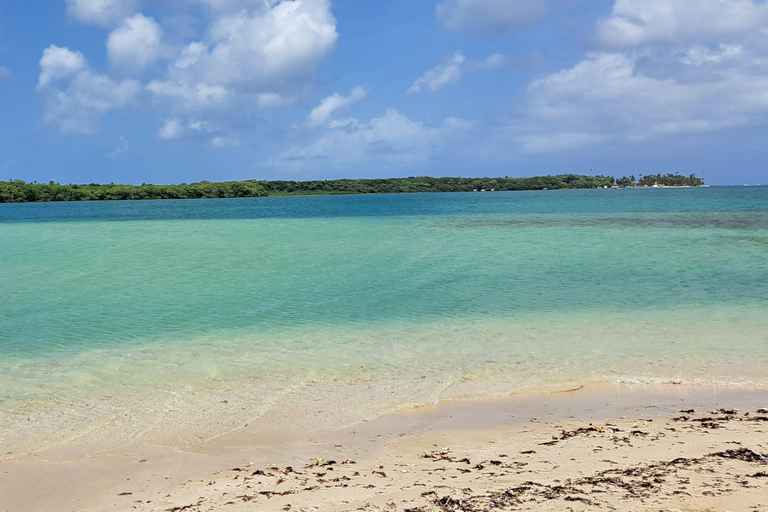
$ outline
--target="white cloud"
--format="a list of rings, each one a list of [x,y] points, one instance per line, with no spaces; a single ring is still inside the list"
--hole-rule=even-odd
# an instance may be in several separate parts
[[[208,121],[200,120],[181,120],[177,118],[167,119],[158,131],[158,139],[165,141],[170,141],[179,140],[188,141],[200,144],[210,148],[228,148],[237,147],[241,144],[239,139],[236,135],[228,134]]]
[[[110,158],[114,158],[122,154],[126,153],[129,149],[129,144],[127,140],[126,140],[124,136],[120,135],[119,138],[121,145],[107,155]]]
[[[80,53],[52,45],[45,50],[40,62],[41,72],[37,88],[47,93],[47,102],[44,120],[57,124],[64,133],[93,133],[98,131],[98,121],[108,111],[126,106],[133,102],[140,89],[140,84],[132,79],[117,82],[106,76],[94,72]],[[55,83],[69,80],[67,89],[57,89]]]
[[[207,46],[199,42],[192,42],[183,49],[180,55],[174,64],[174,66],[180,69],[186,69],[195,64],[199,60],[202,55],[208,51]]]
[[[127,80],[120,82],[115,82],[106,76],[97,74],[89,70],[80,73],[72,79],[67,90],[55,91],[49,98],[44,119],[49,122],[58,124],[63,133],[75,133],[90,134],[98,131],[98,121],[108,111],[126,106],[132,103],[140,89],[139,83],[133,80]]]
[[[107,53],[113,66],[126,73],[133,74],[139,74],[156,61],[160,55],[161,47],[162,30],[153,18],[137,14],[124,20],[121,26],[112,31],[107,40]]]
[[[14,76],[13,72],[6,67],[2,65],[0,65],[0,80],[9,80],[14,78]]]
[[[549,152],[614,142],[638,141],[671,136],[690,136],[742,127],[768,125],[768,41],[762,34],[768,33],[768,4],[742,0],[704,0],[693,2],[678,0],[616,0],[612,16],[597,23],[598,40],[610,49],[592,54],[572,67],[532,82],[528,89],[530,100],[526,117],[505,131],[526,152]]]
[[[232,95],[230,90],[218,85],[210,85],[203,83],[191,83],[172,81],[152,81],[145,87],[159,100],[170,103],[176,110],[187,111],[200,111],[216,109],[227,105]]]
[[[337,112],[364,98],[367,94],[366,89],[358,86],[351,90],[349,96],[344,97],[336,93],[323,99],[320,104],[311,111],[307,118],[307,125],[310,127],[316,127],[326,123]]]
[[[158,133],[159,138],[163,140],[175,140],[179,139],[202,140],[210,140],[217,135],[214,135],[217,131],[209,122],[201,120],[182,121],[176,118],[166,120]]]
[[[768,114],[768,64],[764,58],[762,73],[754,73],[754,59],[744,61],[738,52],[727,50],[715,56],[692,58],[688,52],[678,58],[679,74],[685,73],[685,68],[708,66],[705,80],[680,81],[675,74],[661,74],[652,77],[638,72],[640,57],[619,53],[598,53],[570,68],[533,82],[529,88],[532,99],[528,129],[518,140],[524,149],[532,151],[547,151],[590,144],[606,140],[643,140],[664,135],[682,135],[716,131],[755,124],[765,124]],[[732,61],[727,67],[721,64],[729,53]],[[570,146],[564,140],[570,137]]]
[[[111,73],[102,75],[93,70],[81,53],[52,45],[43,53],[38,89],[48,95],[46,119],[58,123],[65,131],[88,133],[96,131],[98,116],[112,109],[128,105],[144,91],[154,110],[166,125],[158,132],[161,139],[200,138],[191,126],[192,120],[205,121],[217,127],[207,139],[210,147],[232,146],[240,141],[229,132],[251,124],[250,119],[261,111],[287,107],[312,96],[316,73],[333,52],[338,36],[330,0],[184,0],[151,4],[160,12],[171,12],[173,16],[155,19],[137,11],[143,5],[151,5],[143,0],[67,0],[67,14],[75,21],[99,25],[110,30],[105,42]],[[137,81],[114,78],[137,77],[145,73],[151,74],[141,87]],[[202,14],[202,24],[191,29],[193,16]],[[112,84],[111,98],[101,87]],[[169,63],[164,70],[156,65],[161,59]],[[87,91],[93,93],[92,102],[87,97]],[[175,128],[174,119],[182,124]]]
[[[366,123],[361,123],[354,119],[347,119],[342,122],[330,124],[329,129],[309,146],[295,146],[278,157],[267,161],[268,165],[283,168],[301,169],[323,167],[346,168],[350,165],[364,165],[370,169],[382,168],[392,172],[393,168],[407,166],[426,161],[433,156],[439,154],[451,145],[451,141],[462,137],[474,127],[472,123],[452,118],[448,118],[438,125],[430,127],[411,120],[394,109],[388,109],[385,114]]]
[[[334,47],[337,39],[336,22],[330,11],[329,0],[285,0],[255,13],[243,10],[217,17],[208,28],[209,40],[190,44],[170,71],[170,78],[222,86],[246,85],[250,88],[275,90],[275,84],[289,86],[295,81],[306,81],[325,60]]]
[[[215,114],[221,123],[230,118],[234,124],[257,111],[289,106],[299,98],[307,96],[313,83],[316,70],[323,64],[334,48],[337,37],[336,21],[331,13],[329,0],[292,0],[255,2],[220,0],[205,0],[212,12],[212,20],[208,26],[205,39],[187,44],[180,52],[164,76],[150,82],[146,88],[154,97],[158,108],[171,114],[175,118]]]
[[[742,54],[743,48],[741,45],[735,44],[730,45],[726,44],[720,44],[718,48],[713,51],[703,47],[694,47],[687,49],[679,59],[682,64],[699,67],[710,63],[715,64],[730,60]]]
[[[447,0],[436,7],[437,21],[449,30],[464,31],[474,36],[486,38],[500,37],[514,30],[522,29],[537,19],[546,11],[545,0]]]
[[[79,52],[74,52],[66,47],[59,47],[51,45],[43,51],[43,55],[39,62],[41,69],[37,89],[39,90],[47,86],[49,83],[69,78],[88,67],[87,62],[83,55]]]
[[[104,26],[110,26],[127,16],[133,14],[136,10],[138,1],[134,0],[66,0],[67,10],[67,14],[79,22],[87,24],[92,24]]]
[[[416,80],[406,93],[415,93],[422,92],[422,88],[427,88],[433,92],[445,86],[458,82],[464,74],[485,71],[499,67],[504,64],[504,57],[499,54],[495,54],[480,62],[468,61],[461,51],[457,51],[446,63],[437,66],[429,70],[421,77]]]
[[[439,65],[427,71],[423,76],[416,80],[412,86],[406,92],[408,93],[421,92],[423,87],[427,87],[431,90],[434,91],[448,84],[458,82],[462,74],[461,68],[465,60],[465,56],[458,50],[447,63]]]
[[[763,1],[741,0],[617,0],[613,8],[612,14],[598,23],[597,30],[601,42],[610,45],[635,45],[662,41],[677,42],[725,37],[742,34],[765,26],[768,21],[768,5]]]

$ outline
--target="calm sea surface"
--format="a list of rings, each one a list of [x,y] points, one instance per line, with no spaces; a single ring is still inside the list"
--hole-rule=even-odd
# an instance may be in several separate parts
[[[345,422],[446,398],[561,389],[596,382],[679,382],[712,386],[768,386],[768,187],[726,187],[718,188],[515,192],[0,205],[0,445],[0,459],[28,451],[80,442],[103,448],[134,440],[191,445],[279,410],[332,410]],[[190,440],[181,442],[174,428],[182,422]]]

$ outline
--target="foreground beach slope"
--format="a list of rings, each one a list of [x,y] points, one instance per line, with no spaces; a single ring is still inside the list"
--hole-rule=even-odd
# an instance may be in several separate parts
[[[4,498],[1,511],[185,511],[344,511],[635,510],[701,511],[705,510],[768,511],[768,409],[754,405],[768,399],[765,391],[708,390],[679,387],[623,388],[619,390],[592,389],[544,396],[517,396],[498,400],[455,402],[388,416],[326,433],[286,435],[283,443],[265,445],[236,434],[194,452],[132,447],[93,459],[9,464],[0,467],[0,492]]]
[[[426,434],[388,444],[377,456],[364,462],[315,459],[302,466],[244,466],[215,474],[209,482],[188,482],[165,500],[176,503],[165,510],[335,510],[479,511],[494,510],[768,510],[768,432],[768,416],[745,419],[720,414],[711,421],[702,418],[648,422],[641,419],[603,423],[567,422],[532,428],[511,428],[480,431],[449,431]],[[135,500],[132,506],[139,510],[159,510],[153,504]]]

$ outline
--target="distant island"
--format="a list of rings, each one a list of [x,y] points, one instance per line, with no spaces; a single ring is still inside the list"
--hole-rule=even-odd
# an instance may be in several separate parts
[[[351,179],[296,181],[277,181],[255,180],[216,182],[204,181],[190,184],[164,185],[144,184],[140,185],[108,184],[72,184],[64,185],[51,181],[47,183],[27,182],[20,180],[0,181],[0,203],[48,202],[55,201],[126,200],[266,197],[271,196],[410,193],[447,192],[473,192],[539,190],[653,187],[698,187],[704,184],[704,180],[693,175],[667,174],[644,175],[616,178],[608,176],[590,176],[570,174],[552,176],[480,178],[442,177],[421,177],[370,179]]]

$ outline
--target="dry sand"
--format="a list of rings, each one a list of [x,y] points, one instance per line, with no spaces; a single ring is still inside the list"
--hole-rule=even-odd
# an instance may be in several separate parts
[[[193,452],[139,445],[77,459],[55,458],[43,453],[0,465],[0,511],[289,511],[375,511],[596,510],[768,511],[768,409],[768,390],[686,388],[679,386],[622,386],[593,388],[560,394],[515,396],[493,400],[454,402],[386,416],[337,430],[280,429],[286,418],[266,418],[259,425],[225,436]]]

